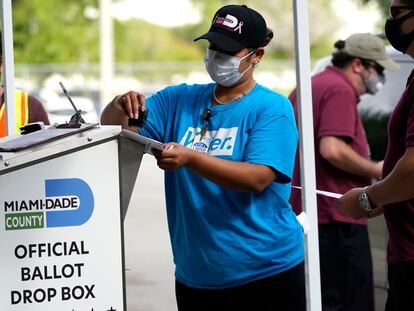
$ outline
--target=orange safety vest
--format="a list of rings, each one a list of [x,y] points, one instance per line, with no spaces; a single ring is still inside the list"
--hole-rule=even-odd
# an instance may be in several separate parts
[[[14,92],[15,101],[16,117],[16,133],[20,133],[20,127],[27,124],[29,119],[28,102],[28,93],[24,91],[18,90],[16,89]],[[0,109],[0,137],[6,137],[6,119],[5,108],[6,104],[4,102]]]

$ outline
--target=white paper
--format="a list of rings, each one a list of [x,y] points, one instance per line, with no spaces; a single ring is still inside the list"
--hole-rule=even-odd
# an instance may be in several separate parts
[[[323,196],[334,198],[339,198],[343,196],[343,194],[340,194],[332,192],[324,191],[320,190],[316,190],[316,193]],[[302,190],[302,187],[297,186],[293,186],[291,187],[297,189]]]

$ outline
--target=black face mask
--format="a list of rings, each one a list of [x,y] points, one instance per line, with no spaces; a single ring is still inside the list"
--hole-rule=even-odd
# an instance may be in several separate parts
[[[385,33],[388,40],[393,47],[397,50],[405,54],[414,39],[414,30],[409,33],[405,34],[401,34],[401,27],[404,21],[405,21],[414,15],[414,10],[404,16],[397,19],[387,19],[385,26]]]

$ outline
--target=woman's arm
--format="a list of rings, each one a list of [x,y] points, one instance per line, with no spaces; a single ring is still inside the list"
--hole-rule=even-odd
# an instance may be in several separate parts
[[[122,125],[123,128],[136,132],[137,129],[128,127],[128,118],[133,118],[138,119],[139,113],[146,110],[145,102],[145,98],[142,94],[135,92],[131,91],[127,93],[116,97],[106,106],[101,115],[101,124],[106,125]]]
[[[242,192],[261,192],[272,182],[276,179],[277,175],[273,169],[264,165],[231,161],[218,158],[192,150],[175,143],[168,143],[162,153],[156,157],[158,166],[162,169],[167,170],[174,170],[180,167],[185,166],[196,173],[223,187]]]

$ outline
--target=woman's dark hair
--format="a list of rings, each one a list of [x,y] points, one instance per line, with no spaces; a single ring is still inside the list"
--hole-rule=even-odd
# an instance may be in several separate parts
[[[266,47],[270,42],[274,36],[274,35],[273,31],[269,28],[268,29],[267,27],[265,40],[262,47]],[[239,51],[235,52],[225,52],[225,54],[234,55],[238,53]],[[255,51],[259,48],[248,48],[249,50],[249,52],[254,51]],[[248,58],[248,59],[254,56],[252,55],[251,54]]]
[[[274,36],[274,35],[273,31],[269,28],[267,28],[265,41],[264,42],[263,47],[267,46],[270,42]]]
[[[400,2],[405,5],[414,5],[414,0],[401,0]]]
[[[273,31],[269,28],[267,28],[266,33],[266,37],[262,47],[266,47],[270,42],[274,36],[274,35]],[[248,49],[251,51],[255,51],[258,49],[250,48],[252,49]],[[249,60],[252,56],[253,58],[253,54],[248,57]]]
[[[345,41],[341,40],[340,40],[336,42],[334,46],[337,50],[332,55],[332,64],[336,67],[342,69],[346,67],[352,62],[355,57],[348,54],[344,51],[343,50],[345,46]]]

